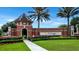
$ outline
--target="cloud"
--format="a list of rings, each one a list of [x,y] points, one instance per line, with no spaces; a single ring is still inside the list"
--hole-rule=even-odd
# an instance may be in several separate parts
[[[15,19],[9,19],[6,21],[10,22],[14,20]]]
[[[56,28],[60,25],[63,24],[67,24],[65,23],[61,21],[62,22],[58,21],[54,21],[50,20],[51,21],[41,22],[40,27],[43,28]],[[38,23],[37,22],[36,20],[33,24],[33,28],[34,26],[36,28]]]
[[[66,24],[62,22],[54,22],[51,24],[61,25],[62,24]]]
[[[48,21],[46,22],[42,22],[42,24],[49,24],[53,25],[54,24],[58,25],[63,24],[67,24],[63,22],[52,21]]]
[[[10,22],[16,19],[16,17],[14,17],[6,15],[0,15],[0,24],[7,24],[5,23]]]

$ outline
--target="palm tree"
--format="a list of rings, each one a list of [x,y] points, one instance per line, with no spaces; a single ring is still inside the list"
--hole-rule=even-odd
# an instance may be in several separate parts
[[[30,13],[29,17],[34,21],[35,19],[38,23],[38,35],[40,35],[39,32],[40,25],[40,21],[43,22],[41,21],[46,21],[50,20],[49,15],[50,17],[48,9],[45,7],[33,7],[33,11],[29,11],[28,13]]]
[[[70,19],[71,17],[77,15],[79,12],[79,8],[77,7],[63,7],[59,8],[59,10],[57,14],[58,16],[62,17],[67,18],[68,23],[67,21],[68,26],[67,24],[68,29],[67,27],[67,32],[68,36],[70,36],[70,32],[69,34],[70,30],[69,31],[70,28],[69,27],[70,23],[69,25]]]

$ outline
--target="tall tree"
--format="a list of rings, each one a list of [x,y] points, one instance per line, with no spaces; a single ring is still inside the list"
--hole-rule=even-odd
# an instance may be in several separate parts
[[[15,22],[10,22],[5,24],[2,26],[2,28],[3,32],[7,32],[8,31],[8,27],[15,28],[16,28],[16,26]]]
[[[35,19],[38,23],[38,35],[41,35],[39,34],[40,22],[45,21],[46,21],[50,20],[49,15],[50,17],[48,8],[44,7],[33,7],[33,10],[28,12],[29,13],[30,13],[29,17],[34,21]]]
[[[62,7],[60,8],[59,9],[59,10],[57,14],[58,16],[62,17],[67,18],[67,25],[68,23],[67,27],[68,25],[67,32],[69,33],[67,33],[69,37],[70,35],[70,31],[69,24],[70,26],[69,21],[70,23],[70,17],[77,15],[79,12],[79,8],[75,7]]]
[[[78,16],[73,18],[72,18],[70,22],[71,25],[76,26],[76,24],[79,24],[79,17]]]
[[[70,22],[70,24],[74,26],[74,32],[76,32],[76,24],[79,28],[78,23],[79,25],[79,17],[78,16],[73,18],[72,18]]]
[[[16,25],[14,21],[12,22],[10,22],[5,25],[8,25],[8,27],[15,28],[16,28]]]
[[[8,30],[8,25],[4,24],[6,25],[4,25],[1,27],[3,32],[7,32]]]
[[[66,24],[62,24],[57,27],[59,28],[67,28],[67,25]]]
[[[2,32],[3,33],[1,28],[0,31],[0,36],[2,36]]]

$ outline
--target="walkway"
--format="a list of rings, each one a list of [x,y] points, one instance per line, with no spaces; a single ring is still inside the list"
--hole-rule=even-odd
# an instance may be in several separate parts
[[[27,40],[23,40],[27,46],[32,50],[30,51],[47,51],[47,50],[37,45],[26,39]]]

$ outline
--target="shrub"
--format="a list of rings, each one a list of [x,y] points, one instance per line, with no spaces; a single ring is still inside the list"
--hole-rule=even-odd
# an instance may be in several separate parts
[[[0,36],[2,36],[2,32],[3,33],[1,29],[0,30]]]

